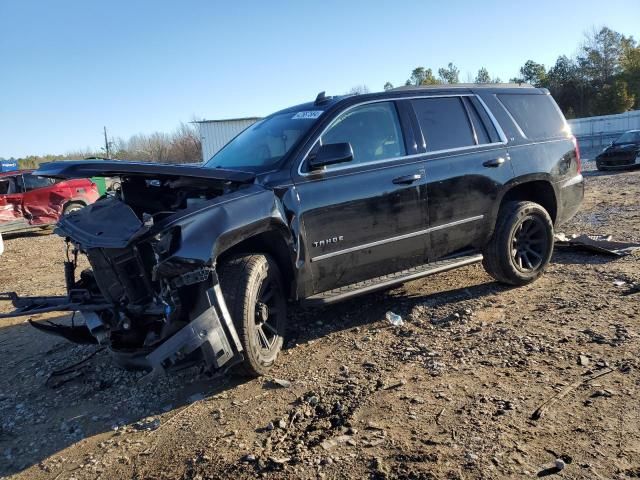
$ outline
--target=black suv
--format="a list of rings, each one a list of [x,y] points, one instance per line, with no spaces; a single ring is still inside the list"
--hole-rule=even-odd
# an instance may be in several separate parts
[[[65,271],[68,294],[60,297],[20,297],[13,293],[2,294],[16,306],[13,316],[56,310],[76,312],[74,325],[33,323],[37,328],[77,341],[107,344],[121,361],[144,368],[163,369],[183,360],[204,360],[213,368],[235,365],[249,374],[262,374],[273,364],[282,346],[288,301],[322,305],[479,261],[497,281],[522,286],[540,277],[552,254],[554,227],[576,214],[584,191],[578,147],[549,91],[525,86],[442,86],[433,88],[412,87],[365,95],[329,97],[321,93],[315,101],[276,112],[243,131],[202,167],[107,161],[83,161],[45,164],[36,174],[55,178],[120,177],[116,193],[61,219],[56,230],[68,244]],[[86,255],[92,269],[76,271],[78,255]]]

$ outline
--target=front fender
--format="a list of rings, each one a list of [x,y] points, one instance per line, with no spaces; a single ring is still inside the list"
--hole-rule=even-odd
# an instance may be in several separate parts
[[[172,222],[166,229],[178,227],[180,231],[180,240],[178,248],[166,259],[158,265],[158,273],[163,276],[171,276],[187,272],[199,267],[206,266],[212,267],[221,253],[246,239],[267,231],[278,231],[288,244],[292,244],[292,238],[281,201],[273,192],[255,184],[230,198],[221,197],[221,201],[211,205],[204,209]]]

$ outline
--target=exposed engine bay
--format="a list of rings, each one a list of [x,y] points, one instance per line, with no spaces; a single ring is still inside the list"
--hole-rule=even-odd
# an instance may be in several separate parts
[[[121,363],[128,367],[162,370],[182,361],[205,361],[213,370],[242,360],[242,347],[226,307],[217,278],[213,256],[206,259],[201,255],[189,256],[189,248],[182,245],[182,229],[202,221],[201,211],[217,208],[216,198],[251,187],[250,177],[243,181],[225,179],[224,171],[216,178],[173,174],[176,166],[169,173],[122,174],[114,191],[89,206],[62,218],[54,231],[65,239],[66,253],[64,272],[67,294],[63,297],[20,297],[13,292],[4,294],[0,298],[12,301],[17,310],[4,316],[30,315],[53,311],[73,311],[72,326],[31,321],[34,327],[78,343],[96,343],[109,346]],[[77,263],[80,256],[86,256],[91,268],[80,270]]]

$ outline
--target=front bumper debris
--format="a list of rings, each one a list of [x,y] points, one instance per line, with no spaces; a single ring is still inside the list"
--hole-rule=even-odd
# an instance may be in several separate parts
[[[203,302],[203,311],[187,324],[149,352],[143,354],[131,353],[138,358],[131,362],[137,367],[156,372],[164,372],[200,348],[207,367],[212,370],[226,369],[243,360],[241,343],[227,308],[215,274],[213,272],[214,285],[206,291],[206,302]],[[80,324],[62,325],[50,321],[29,323],[39,330],[65,338],[76,343],[89,344],[102,344],[108,342],[108,327],[100,321],[96,312],[113,308],[113,304],[98,302],[85,291],[71,291],[68,296],[37,297],[20,297],[14,292],[0,293],[0,300],[11,301],[16,309],[12,312],[0,314],[0,319],[60,311],[77,313],[85,321]]]
[[[164,371],[200,347],[207,366],[213,369],[219,369],[223,367],[230,367],[243,360],[242,346],[225,303],[218,283],[206,292],[209,306],[196,318],[169,338],[162,344],[146,356],[147,366],[156,372]]]
[[[0,319],[40,314],[57,311],[96,311],[111,308],[110,304],[101,302],[95,303],[88,303],[91,297],[84,291],[71,291],[68,296],[30,297],[20,297],[14,292],[8,292],[0,293],[0,301],[11,301],[15,309],[13,312],[0,314]]]

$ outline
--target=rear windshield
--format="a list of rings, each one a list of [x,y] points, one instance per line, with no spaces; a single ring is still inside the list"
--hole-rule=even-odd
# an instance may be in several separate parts
[[[500,94],[496,95],[517,123],[527,138],[535,140],[558,137],[566,137],[569,132],[564,119],[551,96],[544,94]]]

